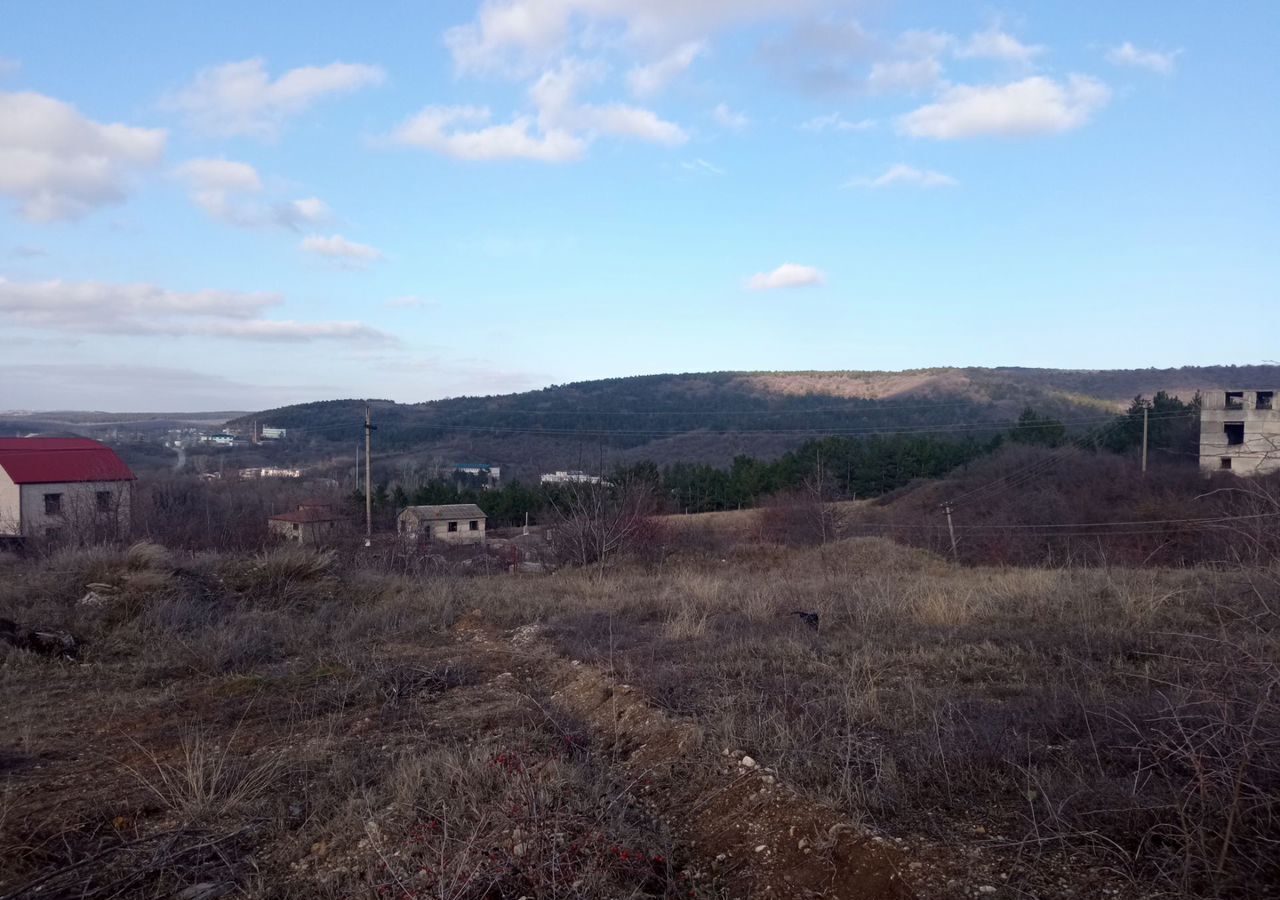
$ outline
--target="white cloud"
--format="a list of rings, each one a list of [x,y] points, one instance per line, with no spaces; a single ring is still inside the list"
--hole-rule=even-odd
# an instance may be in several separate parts
[[[33,92],[12,93],[0,92],[0,193],[17,200],[20,215],[27,220],[41,222],[76,219],[100,207],[124,202],[133,174],[156,164],[163,155],[167,136],[165,130],[140,128],[117,124],[101,124],[88,119],[67,103]]]
[[[490,161],[510,159],[527,159],[545,162],[564,162],[579,159],[585,154],[587,142],[561,129],[539,134],[534,133],[535,123],[529,116],[519,116],[507,124],[487,125],[469,130],[457,126],[478,125],[489,121],[491,114],[487,108],[431,106],[426,108],[396,129],[390,139],[399,144],[419,147],[457,158],[472,161]]]
[[[263,341],[307,341],[321,339],[392,342],[393,338],[357,322],[302,322],[263,319],[264,311],[283,302],[278,294],[210,290],[190,292],[175,291],[144,283],[67,282],[60,280],[20,283],[0,279],[0,315],[20,326],[76,333],[190,336],[208,336]]]
[[[934,170],[922,170],[903,163],[898,163],[890,166],[880,175],[873,177],[862,177],[853,179],[845,186],[873,188],[883,188],[895,185],[911,185],[923,188],[950,187],[959,184],[956,179]]]
[[[330,236],[312,235],[304,238],[300,246],[306,252],[315,254],[348,267],[361,267],[384,258],[382,252],[371,246],[350,241],[341,235],[336,234]]]
[[[459,71],[511,70],[523,71],[542,66],[574,43],[598,43],[601,35],[615,33],[619,28],[625,41],[633,46],[670,48],[682,42],[700,39],[726,27],[774,17],[792,16],[833,5],[833,0],[618,0],[484,0],[473,22],[446,31],[445,40]]]
[[[673,146],[687,142],[687,135],[678,125],[664,120],[648,109],[620,103],[592,104],[578,102],[577,95],[587,85],[602,77],[602,66],[567,58],[556,68],[543,73],[528,91],[537,115],[518,115],[510,123],[490,125],[491,113],[487,108],[460,106],[430,106],[401,125],[389,137],[395,143],[421,147],[461,159],[479,161],[526,159],[547,162],[568,162],[584,157],[587,147],[601,135],[629,138]]]
[[[800,129],[819,133],[829,131],[851,132],[868,130],[875,127],[876,122],[872,119],[864,119],[857,121],[846,120],[838,112],[815,117],[801,123]]]
[[[931,87],[940,81],[943,70],[941,63],[934,57],[928,56],[917,59],[877,62],[873,64],[866,81],[866,88],[873,93],[912,92]]]
[[[789,263],[785,263],[770,272],[754,274],[745,282],[748,289],[757,291],[825,284],[825,274],[815,267]]]
[[[701,41],[691,41],[680,45],[670,53],[654,62],[632,68],[627,75],[627,85],[632,94],[638,97],[652,97],[662,92],[670,82],[684,72],[705,49],[705,43]]]
[[[601,133],[670,145],[684,144],[688,137],[679,126],[661,119],[650,110],[619,103],[596,105],[577,102],[577,96],[586,86],[603,78],[603,66],[565,58],[557,68],[546,72],[530,87],[529,94],[538,111],[538,120],[541,128],[549,134],[558,130],[585,132],[588,140]]]
[[[261,180],[255,168],[249,164],[230,160],[201,158],[189,160],[176,168],[175,173],[194,188],[202,190],[237,191],[253,192],[261,190],[262,185]]]
[[[740,131],[746,128],[751,122],[750,118],[743,113],[732,110],[727,104],[722,102],[713,109],[711,115],[718,125],[729,130]]]
[[[947,140],[987,135],[1018,136],[1061,133],[1080,127],[1110,100],[1110,90],[1103,82],[1089,76],[1070,75],[1064,84],[1041,75],[1002,85],[953,86],[944,90],[936,101],[898,118],[899,131],[912,136]]]
[[[703,159],[698,158],[691,161],[686,161],[681,163],[682,168],[692,171],[698,171],[720,176],[728,175],[726,170],[722,169]]]
[[[1173,74],[1177,57],[1182,51],[1161,52],[1140,49],[1127,41],[1122,44],[1109,50],[1107,54],[1107,60],[1116,65],[1141,68],[1166,76]]]
[[[385,81],[385,71],[377,66],[336,62],[328,65],[294,68],[271,81],[262,59],[257,58],[210,67],[200,71],[190,86],[164,99],[164,106],[184,112],[198,129],[219,136],[239,136],[274,137],[288,119],[301,113],[328,96],[347,94]]]
[[[976,58],[991,59],[1029,65],[1047,49],[1042,45],[1025,45],[1013,36],[993,26],[985,31],[972,34],[968,41],[958,47],[955,52],[956,57],[964,59]]]
[[[263,190],[262,180],[254,167],[246,163],[222,159],[203,159],[188,160],[174,170],[174,175],[188,186],[192,202],[216,220],[242,227],[261,227],[271,225],[294,229],[307,225],[321,224],[331,219],[331,212],[326,204],[318,198],[308,198],[265,205],[245,195],[255,195]]]

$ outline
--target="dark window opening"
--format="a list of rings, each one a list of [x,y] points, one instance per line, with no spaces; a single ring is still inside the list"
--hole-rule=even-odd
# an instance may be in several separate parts
[[[99,491],[95,493],[96,507],[99,512],[107,512],[111,511],[112,495],[110,491]]]
[[[475,520],[471,520],[469,523],[469,531],[479,531],[479,523]]]
[[[448,522],[447,531],[451,533],[458,531],[458,525],[459,523],[455,521],[450,521],[452,522]]]
[[[1232,466],[1232,459],[1229,457],[1222,457],[1220,460],[1220,469],[1225,470],[1231,470]]]
[[[1274,391],[1258,391],[1256,395],[1256,408],[1260,410],[1273,410],[1274,396]]]
[[[1244,405],[1244,395],[1242,391],[1229,391],[1225,393],[1225,409],[1242,409]]]
[[[1229,422],[1224,424],[1224,429],[1227,439],[1227,444],[1230,446],[1244,445],[1244,422]]]
[[[62,494],[58,493],[43,494],[45,515],[59,515],[62,511]]]

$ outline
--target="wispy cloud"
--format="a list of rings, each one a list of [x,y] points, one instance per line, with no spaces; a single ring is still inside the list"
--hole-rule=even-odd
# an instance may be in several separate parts
[[[1071,74],[1064,83],[1040,75],[1007,84],[987,85],[955,85],[944,90],[935,102],[921,107],[899,118],[896,123],[900,132],[911,136],[948,140],[990,135],[1001,136],[1027,136],[1062,133],[1082,126],[1110,100],[1110,89],[1096,78]]]
[[[338,233],[330,236],[310,235],[303,239],[300,246],[306,252],[320,256],[345,267],[363,267],[384,258],[382,252],[372,246],[351,241]]]
[[[722,127],[734,131],[740,131],[748,127],[751,121],[744,113],[732,110],[727,104],[722,102],[712,109],[711,115],[715,122]]]
[[[840,114],[834,112],[830,114],[814,117],[800,124],[800,129],[818,133],[831,131],[842,132],[852,132],[869,130],[875,127],[876,123],[874,119],[847,120]]]
[[[1183,51],[1179,50],[1167,52],[1141,49],[1127,41],[1107,51],[1107,58],[1113,65],[1141,68],[1165,76],[1172,75],[1175,70],[1177,57]]]
[[[1015,37],[994,26],[984,31],[975,33],[965,42],[955,48],[955,57],[963,59],[979,58],[999,60],[1028,66],[1038,57],[1047,51],[1045,46],[1024,44]]]
[[[627,84],[631,93],[637,97],[646,98],[655,96],[663,91],[669,83],[689,68],[692,64],[706,49],[705,41],[692,41],[682,44],[664,56],[650,63],[633,67],[627,74]]]
[[[955,187],[959,182],[952,177],[933,170],[923,170],[900,162],[890,166],[878,176],[852,178],[845,186],[877,189],[898,185],[913,186],[921,188]]]
[[[820,285],[825,283],[826,278],[824,273],[815,267],[790,263],[785,263],[770,272],[757,273],[747,279],[746,286],[749,290],[758,291]]]
[[[174,175],[188,186],[192,202],[214,219],[241,227],[277,226],[294,229],[309,225],[320,225],[333,217],[327,205],[318,198],[307,198],[270,204],[257,201],[256,196],[263,191],[262,180],[254,167],[246,163],[222,159],[199,158],[187,161],[174,169]]]
[[[690,161],[686,161],[681,163],[682,168],[693,171],[703,172],[719,176],[723,176],[728,174],[726,170],[716,166],[702,158],[697,158]]]
[[[0,314],[14,325],[65,332],[134,335],[203,336],[270,342],[303,342],[317,340],[341,340],[380,343],[395,342],[391,336],[356,321],[307,322],[263,319],[265,311],[284,302],[280,294],[215,290],[187,292],[170,290],[148,283],[69,282],[60,280],[21,283],[0,279]]]
[[[158,164],[164,153],[167,136],[164,130],[94,122],[69,104],[34,92],[0,93],[0,193],[17,201],[19,215],[30,221],[43,222],[77,219],[101,207],[122,203],[131,188],[134,174]]]
[[[305,66],[289,70],[272,80],[261,57],[218,65],[201,70],[190,85],[164,98],[161,105],[186,114],[193,126],[207,133],[220,136],[249,136],[268,138],[276,137],[286,122],[326,98],[350,93],[385,81],[385,71],[378,66],[337,62],[322,66]]]

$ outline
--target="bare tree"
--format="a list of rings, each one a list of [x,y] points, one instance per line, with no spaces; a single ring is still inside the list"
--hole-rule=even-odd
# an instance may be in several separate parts
[[[655,499],[648,485],[635,484],[617,487],[601,483],[568,483],[558,487],[551,499],[554,521],[553,532],[556,549],[567,562],[584,567],[595,564],[602,576],[606,558],[628,547],[644,530],[647,520],[655,511]]]

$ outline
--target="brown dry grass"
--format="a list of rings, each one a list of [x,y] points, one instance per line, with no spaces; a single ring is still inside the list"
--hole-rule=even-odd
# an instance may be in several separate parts
[[[931,554],[871,538],[804,550],[726,543],[714,555],[678,554],[658,568],[621,564],[600,575],[567,569],[554,575],[410,579],[317,557],[170,556],[153,550],[92,549],[35,561],[0,561],[0,616],[72,629],[88,641],[82,665],[8,652],[0,661],[0,891],[52,874],[65,891],[84,889],[83,874],[170,894],[198,881],[229,882],[251,896],[585,897],[686,895],[682,856],[663,824],[632,803],[609,758],[554,701],[521,654],[480,656],[451,633],[458,616],[472,610],[497,629],[537,623],[549,646],[631,685],[702,728],[711,756],[726,748],[749,752],[811,800],[902,841],[922,896],[967,896],[977,884],[997,884],[1011,896],[1269,896],[1280,877],[1272,847],[1280,837],[1280,570],[958,568]],[[76,605],[90,581],[119,586],[108,606]],[[717,885],[699,881],[694,892],[714,897]],[[816,631],[793,612],[818,613]]]

